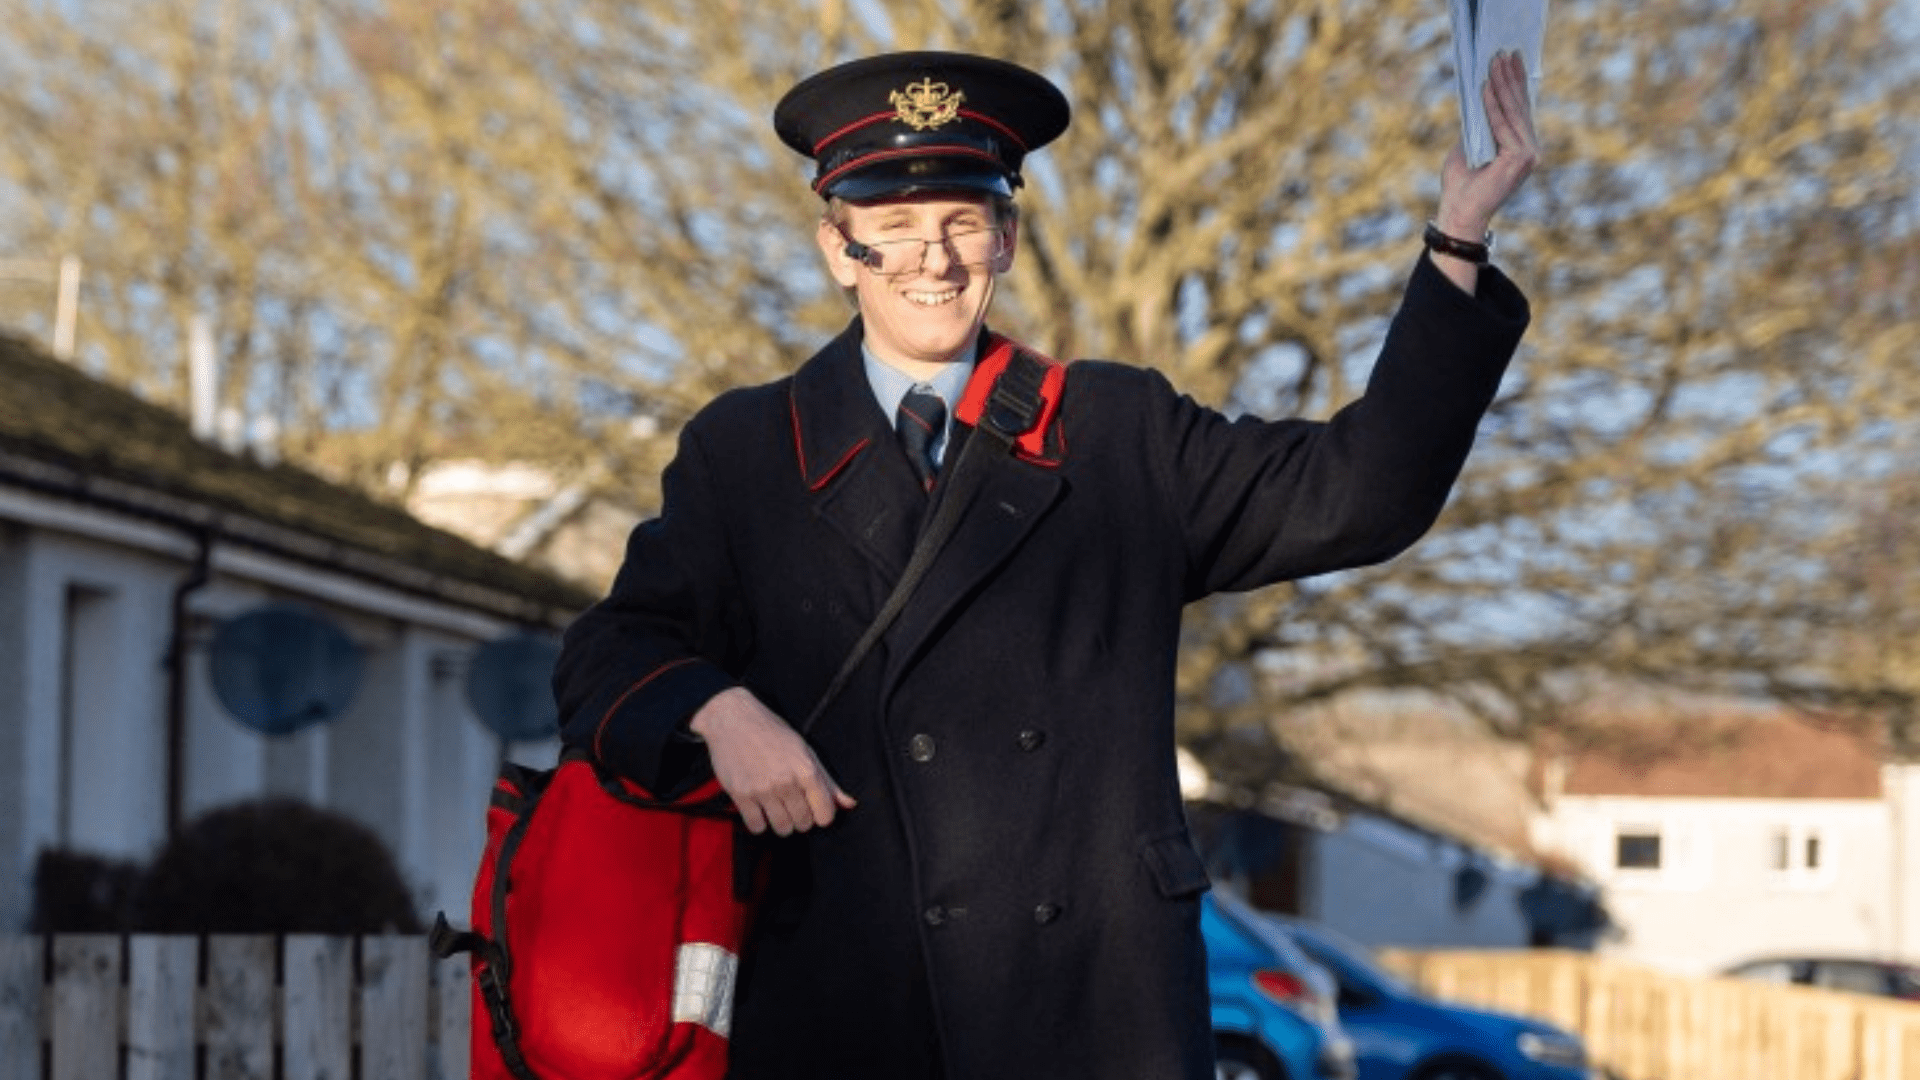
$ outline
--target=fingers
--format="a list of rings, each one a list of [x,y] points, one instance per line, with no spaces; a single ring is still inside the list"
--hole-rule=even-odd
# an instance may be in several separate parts
[[[1524,61],[1517,53],[1506,53],[1494,59],[1488,80],[1483,85],[1482,91],[1490,126],[1501,155],[1515,157],[1529,170],[1537,151],[1529,104]]]
[[[783,786],[775,791],[735,801],[742,813],[743,822],[751,832],[757,833],[768,829],[783,837],[831,824],[839,810],[853,808],[855,802],[816,765],[817,775],[809,780]]]
[[[831,824],[839,810],[854,808],[854,800],[836,784],[807,750],[806,774],[771,783],[764,787],[742,784],[739,791],[730,791],[749,831],[757,833],[770,829],[779,836],[787,836]]]
[[[757,834],[770,830],[782,837],[830,824],[839,810],[852,809],[853,801],[833,780],[805,740],[743,688],[717,694],[693,719],[690,725],[704,739],[715,775],[733,801],[747,830]]]

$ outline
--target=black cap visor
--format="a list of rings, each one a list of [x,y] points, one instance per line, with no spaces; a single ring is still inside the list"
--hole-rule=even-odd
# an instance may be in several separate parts
[[[834,179],[822,189],[821,195],[856,202],[867,202],[928,192],[961,192],[1011,198],[1015,189],[1005,172],[984,161],[926,156],[882,161],[853,169]]]

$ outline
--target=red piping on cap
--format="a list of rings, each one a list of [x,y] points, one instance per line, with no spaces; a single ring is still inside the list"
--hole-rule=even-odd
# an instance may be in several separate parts
[[[833,142],[854,131],[869,125],[887,120],[896,116],[896,112],[881,112],[855,121],[831,133],[814,145],[812,153],[817,158],[821,151]]]
[[[853,132],[874,124],[897,118],[898,112],[880,112],[854,121],[827,135],[813,146],[812,155],[817,158],[826,147]],[[963,109],[958,111],[957,116],[988,126],[1004,135],[1025,153],[1030,149],[1023,139],[1011,128],[988,115],[973,110]]]
[[[932,156],[949,157],[960,156],[973,157],[993,163],[1004,171],[1006,166],[998,156],[971,147],[934,145],[893,150],[881,150],[852,160],[816,180],[811,187],[817,192],[821,191],[832,181],[850,170],[881,161],[904,157],[928,157]]]
[[[961,109],[957,115],[989,126],[1005,135],[1017,145],[1024,154],[1030,149],[1025,142],[1010,128],[998,121],[984,114],[971,110]]]

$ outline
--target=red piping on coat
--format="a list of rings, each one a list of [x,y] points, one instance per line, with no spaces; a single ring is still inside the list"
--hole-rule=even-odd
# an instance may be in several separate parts
[[[790,390],[789,401],[796,453],[802,481],[811,491],[819,491],[860,452],[869,445],[871,439],[862,439],[846,452],[841,459],[816,480],[809,479],[804,450],[801,425],[796,400]]]
[[[596,759],[605,762],[601,744],[605,728],[613,715],[629,697],[662,674],[675,668],[694,662],[698,657],[684,657],[663,665],[636,682],[626,690],[611,704],[596,728],[593,743],[593,752]]]

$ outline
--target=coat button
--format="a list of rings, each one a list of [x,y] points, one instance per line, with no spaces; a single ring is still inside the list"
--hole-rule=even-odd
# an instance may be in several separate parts
[[[1059,905],[1051,903],[1043,903],[1036,906],[1033,913],[1035,922],[1040,925],[1048,925],[1057,920],[1062,910]]]
[[[914,762],[924,764],[930,762],[935,754],[935,744],[933,739],[929,734],[922,733],[914,735],[909,741],[908,748],[908,754]]]
[[[923,913],[923,919],[928,926],[935,927],[943,925],[947,920],[947,912],[942,906],[934,905],[926,909]]]
[[[1017,737],[1017,744],[1022,751],[1029,752],[1035,751],[1042,747],[1046,740],[1045,732],[1032,729],[1020,731]]]

